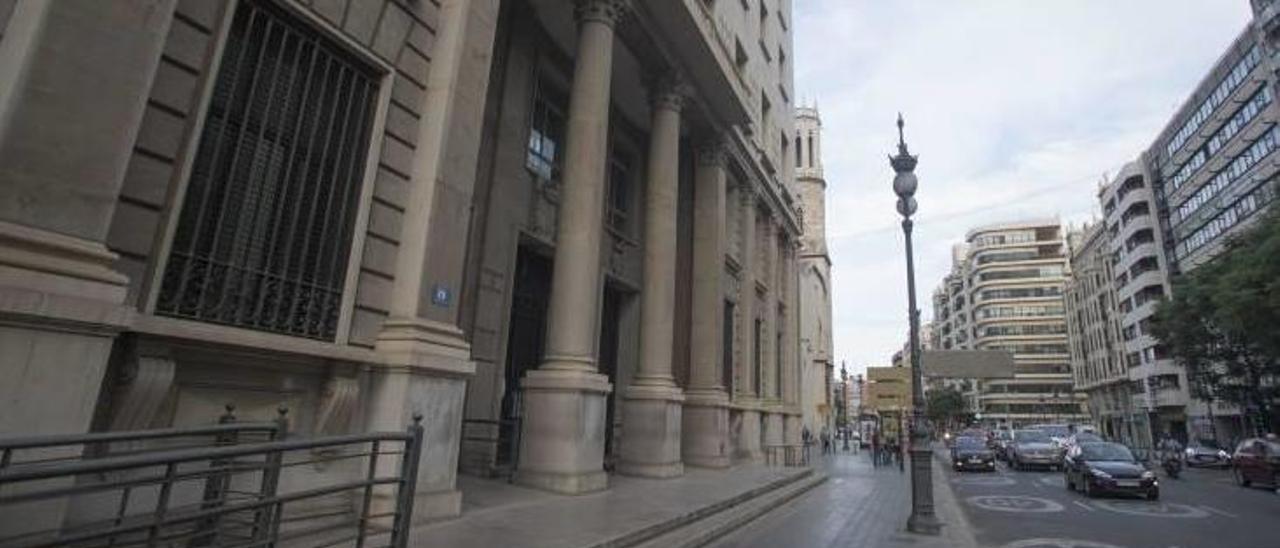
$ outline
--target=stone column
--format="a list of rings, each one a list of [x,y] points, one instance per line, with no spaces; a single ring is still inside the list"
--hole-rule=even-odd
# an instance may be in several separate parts
[[[125,301],[128,278],[113,268],[118,256],[105,245],[147,100],[173,16],[175,0],[124,0],[107,2],[7,2],[8,18],[0,49],[0,437],[88,432],[117,333],[130,327],[134,311]],[[26,505],[23,511],[0,512],[0,529],[6,536],[59,526],[70,501],[65,498]],[[68,478],[45,483],[41,487],[72,486]],[[41,457],[73,456],[72,451],[52,450]],[[27,486],[16,485],[5,493],[16,495]]]
[[[800,394],[799,331],[798,279],[796,243],[794,236],[788,235],[783,249],[782,294],[785,301],[786,316],[781,320],[784,331],[783,366],[783,397],[787,415],[784,427],[784,441],[788,444],[801,444],[802,417],[800,405],[801,399]]]
[[[684,462],[693,466],[722,468],[730,465],[728,393],[722,384],[723,348],[723,329],[726,197],[725,151],[723,142],[718,138],[700,146],[697,152],[694,195],[691,352],[690,375],[684,403],[682,449]]]
[[[606,376],[597,372],[597,341],[601,280],[601,253],[614,26],[627,4],[622,0],[577,0],[578,38],[567,125],[567,143],[548,314],[545,358],[539,369],[528,372],[522,384],[525,394],[518,479],[519,483],[563,493],[583,493],[607,488],[607,476],[603,469],[606,396],[612,389]]]
[[[757,197],[753,182],[745,181],[739,193],[740,198],[742,242],[740,252],[741,281],[738,299],[740,347],[739,351],[742,385],[735,399],[738,413],[735,454],[739,459],[756,460],[762,458],[761,436],[760,393],[756,389],[756,375],[754,359],[754,350],[756,342],[755,326],[757,295],[756,285]]]
[[[645,206],[643,285],[641,308],[639,371],[624,394],[623,419],[624,429],[621,441],[619,471],[624,474],[653,477],[674,477],[684,473],[681,458],[681,403],[684,399],[680,388],[675,385],[672,373],[676,264],[676,238],[681,110],[686,94],[685,86],[673,75],[666,75],[652,89],[652,105]]]
[[[781,373],[779,359],[781,350],[777,336],[781,331],[780,319],[778,315],[778,305],[781,287],[779,271],[779,229],[777,216],[771,216],[766,223],[764,238],[766,279],[768,287],[768,296],[766,300],[766,310],[762,311],[765,322],[766,343],[762,347],[769,350],[761,355],[764,362],[761,372],[766,382],[762,383],[764,409],[766,413],[764,424],[764,439],[766,445],[775,446],[783,443],[783,408],[780,390]]]

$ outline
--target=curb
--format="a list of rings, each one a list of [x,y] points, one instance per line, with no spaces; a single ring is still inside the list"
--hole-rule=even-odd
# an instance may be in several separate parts
[[[934,450],[934,458],[932,462],[934,482],[933,489],[935,496],[935,512],[943,526],[943,532],[940,537],[947,539],[951,546],[956,546],[970,548],[976,548],[980,546],[977,542],[972,524],[965,515],[954,493],[952,486],[946,479],[942,455]]]
[[[587,545],[587,548],[626,548],[638,545],[674,530],[696,522],[745,503],[761,496],[802,481],[815,475],[814,469],[808,468],[794,474],[787,476],[740,494],[696,509],[670,519],[639,528],[603,541]]]

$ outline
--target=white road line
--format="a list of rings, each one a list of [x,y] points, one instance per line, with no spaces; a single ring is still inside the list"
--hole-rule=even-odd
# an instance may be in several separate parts
[[[1090,512],[1095,512],[1096,510],[1087,504],[1079,501],[1071,501],[1076,505]]]
[[[1199,505],[1199,508],[1208,512],[1231,518],[1237,518],[1240,516],[1206,505]]]

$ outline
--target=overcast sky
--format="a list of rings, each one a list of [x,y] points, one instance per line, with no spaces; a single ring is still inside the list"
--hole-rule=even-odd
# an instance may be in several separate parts
[[[929,296],[950,267],[950,249],[971,226],[1016,219],[1058,217],[1064,222],[1080,222],[1097,214],[1095,191],[1104,173],[1113,173],[1147,147],[1206,71],[1249,21],[1249,0],[794,0],[796,90],[800,102],[819,106],[824,126],[823,155],[827,184],[828,237],[833,259],[833,310],[836,360],[847,360],[851,374],[871,365],[885,365],[906,340],[906,305],[902,238],[890,185],[892,172],[885,157],[896,147],[895,115],[904,112],[908,145],[920,158],[916,236],[917,286],[925,319],[932,317]]]

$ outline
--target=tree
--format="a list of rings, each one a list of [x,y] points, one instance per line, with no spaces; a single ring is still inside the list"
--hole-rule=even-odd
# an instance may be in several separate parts
[[[1269,429],[1269,409],[1280,395],[1280,236],[1280,209],[1276,209],[1254,226],[1227,243],[1223,252],[1213,260],[1174,280],[1173,296],[1159,304],[1152,324],[1152,333],[1176,361],[1185,368],[1193,396],[1210,402],[1221,401],[1239,406],[1255,416],[1255,428]]]
[[[929,391],[926,398],[926,416],[935,424],[948,424],[967,415],[967,411],[964,396],[957,388],[946,386],[939,389]]]

